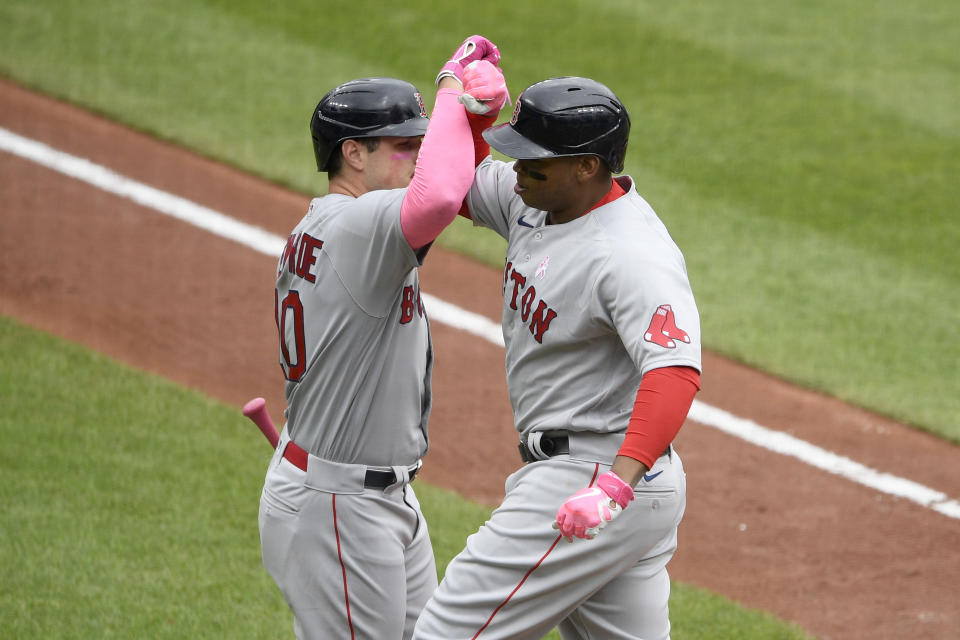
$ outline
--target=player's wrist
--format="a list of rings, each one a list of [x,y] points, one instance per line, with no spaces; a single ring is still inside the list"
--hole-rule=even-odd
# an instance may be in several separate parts
[[[597,486],[605,492],[621,509],[626,507],[634,498],[634,489],[628,484],[613,471],[608,471],[597,478]]]
[[[435,82],[439,88],[441,85],[441,80],[450,78],[454,80],[462,85],[462,70],[459,63],[447,62],[441,69],[436,78]]]

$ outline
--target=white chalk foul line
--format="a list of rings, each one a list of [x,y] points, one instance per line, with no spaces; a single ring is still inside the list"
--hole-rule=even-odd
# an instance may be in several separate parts
[[[62,173],[180,220],[277,258],[286,240],[258,227],[241,222],[223,214],[190,201],[125,177],[107,168],[80,157],[73,156],[42,143],[15,134],[0,127],[0,148]]]
[[[102,166],[0,128],[0,149],[19,156],[155,210],[277,259],[285,244],[285,239],[259,227],[239,221],[219,212],[128,178]],[[689,414],[690,419],[783,455],[794,457],[810,465],[887,494],[910,500],[952,518],[960,519],[960,503],[943,493],[909,480],[881,472],[782,432],[771,429],[702,402],[695,400]],[[504,346],[500,325],[479,314],[467,311],[424,292],[422,296],[433,320],[478,336],[500,347]]]
[[[950,517],[960,519],[960,502],[949,498],[945,493],[931,489],[916,482],[873,469],[846,457],[834,453],[783,432],[764,427],[748,419],[738,417],[728,412],[699,401],[695,400],[688,415],[692,420],[718,429],[780,454],[793,457],[812,466],[854,481],[887,494],[913,501]]]

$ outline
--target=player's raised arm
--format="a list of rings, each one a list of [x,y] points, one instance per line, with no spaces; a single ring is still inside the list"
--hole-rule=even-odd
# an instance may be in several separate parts
[[[434,108],[417,161],[416,170],[401,207],[401,225],[405,238],[413,249],[418,249],[432,242],[457,214],[473,180],[474,159],[473,140],[464,105],[461,101],[465,71],[471,64],[486,69],[495,69],[500,57],[497,47],[483,36],[475,35],[466,39],[443,66],[437,77],[438,91]],[[489,110],[487,91],[465,102],[468,109]],[[479,72],[472,70],[466,77],[476,77]],[[482,76],[489,79],[491,71]]]

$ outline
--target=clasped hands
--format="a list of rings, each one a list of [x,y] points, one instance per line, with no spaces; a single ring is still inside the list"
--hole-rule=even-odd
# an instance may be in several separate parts
[[[498,66],[500,59],[500,52],[494,43],[479,34],[466,39],[443,66],[435,79],[437,83],[444,77],[455,77],[463,87],[463,91],[458,100],[472,113],[480,115],[496,115],[509,97],[503,73]]]

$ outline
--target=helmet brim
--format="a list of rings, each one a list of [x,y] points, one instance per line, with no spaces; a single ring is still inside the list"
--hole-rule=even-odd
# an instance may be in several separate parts
[[[508,157],[516,159],[533,159],[555,157],[556,153],[530,140],[519,133],[508,122],[482,131],[483,137],[494,149]]]
[[[364,137],[413,137],[425,135],[429,119],[425,117],[420,118],[413,118],[404,122],[387,125],[376,129],[365,134]]]

